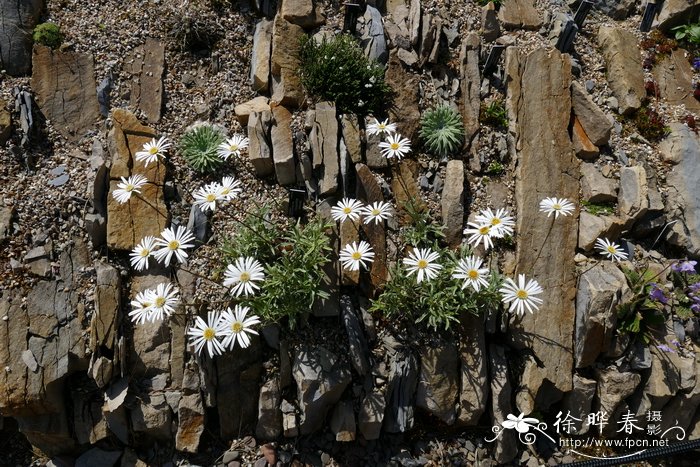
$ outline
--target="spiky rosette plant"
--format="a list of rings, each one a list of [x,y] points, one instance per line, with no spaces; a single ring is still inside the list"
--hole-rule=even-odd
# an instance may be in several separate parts
[[[179,142],[179,152],[189,164],[196,170],[203,173],[212,171],[219,167],[223,162],[221,158],[218,154],[218,148],[225,140],[225,135],[223,131],[214,125],[207,123],[200,123],[194,125],[185,131]]]
[[[429,151],[441,157],[445,157],[455,152],[461,145],[464,139],[464,128],[461,116],[457,111],[446,105],[442,105],[426,112],[421,119],[421,128],[419,133]]]

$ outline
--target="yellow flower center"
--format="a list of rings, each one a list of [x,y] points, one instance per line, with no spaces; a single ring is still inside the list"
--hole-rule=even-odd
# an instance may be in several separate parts
[[[528,298],[528,296],[529,296],[527,291],[523,289],[519,289],[516,293],[516,297],[519,299],[523,300]]]
[[[212,193],[208,193],[206,197],[207,202],[214,202],[216,199],[216,195]]]
[[[203,338],[206,340],[210,340],[214,339],[216,335],[216,331],[213,328],[209,327],[204,329],[203,334]]]
[[[229,149],[231,152],[235,152],[238,151],[238,145],[232,144],[234,145],[230,145]]]
[[[245,282],[249,281],[251,277],[249,272],[241,272],[239,279],[241,282]]]
[[[424,269],[428,267],[428,261],[427,261],[424,259],[420,259],[417,263],[417,267],[420,269]]]
[[[343,213],[346,214],[350,214],[352,211],[353,210],[349,207],[344,207],[343,209]]]
[[[479,234],[483,235],[487,235],[489,233],[490,229],[490,227],[488,226],[484,226],[479,228]]]
[[[375,208],[376,209],[372,209],[371,213],[373,216],[377,216],[380,215],[381,211],[380,210]]]
[[[562,206],[560,204],[556,203],[552,205],[552,209],[555,210],[561,210],[562,208]]]
[[[491,221],[491,225],[497,225],[501,223],[501,220],[498,218],[493,218]]]
[[[160,308],[161,308],[165,305],[166,301],[167,300],[163,297],[157,297],[155,300],[155,307]]]
[[[143,308],[150,308],[153,304],[149,302],[142,302],[141,304]]]
[[[235,333],[240,333],[243,329],[244,328],[242,323],[240,322],[234,322],[231,326],[231,330]]]
[[[145,248],[144,248],[142,249],[141,249],[140,253],[139,253],[141,257],[146,257],[150,255],[150,250]]]
[[[171,250],[177,250],[180,246],[180,242],[177,240],[173,240],[168,243],[168,248]]]
[[[473,269],[468,271],[468,277],[471,279],[477,279],[479,276],[479,272]]]
[[[149,149],[149,153],[150,155],[154,155],[158,153],[158,149],[157,147],[153,147]]]
[[[125,191],[130,192],[135,189],[135,186],[132,184],[127,184],[125,188]]]
[[[225,188],[222,189],[221,192],[222,195],[228,195],[230,193],[230,189],[225,187]]]
[[[390,146],[391,150],[393,150],[395,151],[399,149],[399,144],[394,142],[395,143],[391,143]]]
[[[612,254],[616,254],[618,253],[615,247],[611,245],[607,247],[607,251],[611,253]]]
[[[362,256],[360,252],[358,251],[356,251],[352,253],[351,258],[354,260],[360,260]]]

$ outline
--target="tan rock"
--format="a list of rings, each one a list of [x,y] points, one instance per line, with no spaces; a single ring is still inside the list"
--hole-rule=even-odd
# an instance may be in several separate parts
[[[419,211],[425,210],[426,206],[420,194],[420,190],[417,181],[419,170],[418,164],[413,160],[405,159],[396,166],[392,166],[392,176],[391,187],[395,197],[398,218],[402,225],[407,225],[412,221],[406,210],[407,203],[413,203],[413,208]]]
[[[269,93],[270,65],[270,60],[272,49],[272,35],[273,21],[262,18],[256,25],[253,40],[250,74],[250,81],[254,91],[265,94]]]
[[[372,222],[368,224],[362,223],[362,229],[375,254],[374,260],[369,271],[370,279],[369,295],[374,296],[375,292],[382,289],[388,277],[386,245],[386,232],[384,222],[376,223]],[[382,190],[374,175],[365,164],[356,164],[355,168],[357,175],[357,193],[356,198],[368,204],[376,202],[383,202],[384,198]]]
[[[640,108],[642,99],[646,96],[644,84],[644,77],[639,50],[637,37],[632,33],[621,28],[612,26],[600,26],[598,33],[598,41],[606,64],[608,83],[618,101],[620,113],[628,115]]]
[[[687,52],[682,49],[678,49],[671,52],[671,56],[666,56],[653,70],[654,77],[660,89],[661,97],[667,100],[670,105],[684,105],[688,111],[700,113],[700,102],[693,95],[694,88],[692,83],[693,75],[693,70],[686,56]]]
[[[250,114],[256,112],[270,111],[269,98],[262,96],[258,96],[247,102],[235,106],[234,111],[241,125],[245,126],[248,122]]]
[[[583,86],[576,82],[572,82],[572,104],[575,115],[581,126],[592,143],[597,146],[607,145],[613,128],[613,124],[605,113],[600,109],[587,92]]]
[[[271,100],[280,105],[296,108],[303,105],[305,98],[298,72],[300,64],[299,59],[299,50],[301,37],[305,34],[302,28],[284,19],[281,15],[277,15],[274,20],[272,42],[271,68],[272,88],[272,95]]]
[[[504,28],[509,30],[516,29],[523,29],[536,30],[542,25],[542,21],[534,5],[533,0],[505,0],[502,4],[499,11],[498,16]]]
[[[465,132],[465,145],[469,146],[471,142],[479,130],[480,125],[479,121],[480,105],[480,88],[481,82],[480,78],[479,57],[480,43],[478,34],[473,33],[469,33],[463,41],[460,53],[460,63],[462,78],[460,85],[462,97],[460,104],[460,111],[463,120]]]
[[[577,117],[573,117],[572,137],[572,141],[576,155],[580,158],[586,160],[591,160],[596,158],[599,153],[598,147],[592,143],[581,124],[579,119]]]
[[[442,218],[444,226],[445,240],[450,247],[457,248],[461,244],[464,220],[465,181],[464,172],[464,163],[460,160],[452,160],[447,163],[445,178],[445,183],[443,187],[441,202],[442,214]]]
[[[12,125],[11,116],[10,112],[3,107],[0,107],[0,146],[3,146],[9,139],[11,135],[12,131]],[[3,104],[0,102],[0,106]]]
[[[281,106],[276,106],[272,108],[272,123],[270,131],[270,137],[274,167],[278,183],[283,186],[295,184],[296,180],[296,167],[294,157],[294,145],[291,126],[292,122],[292,115],[287,109]]]
[[[313,168],[320,171],[319,182],[319,195],[326,196],[336,193],[339,186],[340,164],[338,150],[338,124],[335,105],[329,102],[321,102],[316,105],[312,129],[309,137],[313,159]]]
[[[271,111],[263,111],[261,112],[253,112],[248,119],[248,135],[250,142],[248,153],[251,162],[258,177],[266,177],[274,173],[274,165],[270,145],[270,131],[272,116]]]
[[[142,111],[149,123],[156,123],[160,120],[163,104],[163,77],[165,66],[165,46],[163,42],[153,38],[147,38],[144,44],[135,49],[131,58],[131,67],[132,81],[130,101],[130,105]]]
[[[419,82],[417,76],[405,69],[395,52],[393,50],[390,54],[385,80],[395,93],[393,104],[389,111],[390,120],[397,123],[398,132],[411,140],[415,140],[418,131],[420,127],[419,92]]]
[[[313,0],[282,0],[282,4],[280,9],[280,13],[284,19],[305,29],[312,29],[325,23],[325,18],[322,12],[317,9]]]
[[[355,221],[347,220],[340,224],[340,251],[342,251],[346,245],[360,241],[359,231],[361,220]],[[341,281],[342,285],[355,286],[359,285],[360,271],[351,271],[341,266]]]

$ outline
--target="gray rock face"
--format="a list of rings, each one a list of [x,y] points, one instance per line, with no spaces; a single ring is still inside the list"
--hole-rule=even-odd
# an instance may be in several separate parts
[[[130,100],[131,106],[141,110],[149,123],[156,123],[160,120],[163,106],[163,78],[165,67],[165,44],[156,39],[147,38],[144,44],[134,51],[131,61],[132,82]]]
[[[458,415],[458,423],[466,425],[476,425],[486,409],[486,405],[489,393],[488,366],[485,339],[485,332],[483,320],[476,316],[469,314],[462,319],[463,329],[460,333],[460,370],[461,374],[460,389],[458,400],[460,408]]]
[[[389,378],[389,387],[387,398],[386,420],[384,426],[384,430],[390,433],[408,432],[414,426],[414,398],[419,372],[419,365],[416,356],[404,350],[398,352],[392,357]]]
[[[283,186],[295,184],[296,180],[296,167],[294,159],[294,144],[291,131],[292,117],[291,113],[285,108],[281,106],[277,106],[272,109],[272,122],[270,136],[275,171],[278,183]]]
[[[617,187],[615,181],[606,177],[596,168],[594,164],[588,163],[583,163],[580,165],[581,177],[581,187],[583,199],[593,203],[605,203],[612,202],[617,200]]]
[[[37,24],[41,15],[45,8],[45,0],[1,0],[0,5],[0,45],[0,65],[10,76],[21,76],[29,73],[32,62],[31,52],[32,48],[32,30]]]
[[[693,69],[686,56],[688,52],[682,49],[678,49],[672,51],[670,56],[665,56],[657,66],[653,68],[654,77],[659,87],[661,96],[672,105],[684,105],[688,111],[695,112],[700,112],[700,101],[694,98],[692,81],[693,75]]]
[[[607,351],[614,331],[616,321],[616,308],[622,301],[624,296],[629,292],[625,276],[615,264],[608,262],[601,262],[586,272],[580,277],[576,300],[576,325],[574,347],[575,365],[577,369],[592,365],[600,353]]]
[[[260,390],[258,405],[258,419],[255,432],[257,437],[262,439],[269,440],[278,438],[282,433],[282,413],[280,409],[281,401],[281,395],[279,381],[279,377],[273,377],[264,383]]]
[[[511,402],[512,396],[512,386],[508,376],[508,365],[504,350],[503,348],[492,344],[489,348],[489,360],[492,401],[491,412],[494,425],[500,425],[505,421],[508,414],[512,414],[515,412]],[[498,439],[494,453],[496,461],[500,464],[506,464],[512,460],[516,455],[518,450],[516,436],[514,430],[504,430],[503,434]]]
[[[90,129],[100,116],[94,73],[93,58],[91,54],[56,51],[44,46],[38,45],[33,48],[31,86],[35,93],[36,101],[43,114],[47,117],[66,138],[76,140],[80,138],[86,130]]]
[[[272,113],[268,111],[252,112],[249,117],[248,122],[248,135],[250,142],[248,154],[252,164],[258,177],[265,177],[271,175],[274,171],[274,165],[271,153],[270,140],[270,128],[272,120]]]
[[[331,407],[336,403],[351,380],[350,371],[339,360],[336,356],[321,346],[313,348],[301,348],[295,359],[293,366],[293,377],[297,384],[298,400],[301,413],[300,431],[302,435],[312,433],[320,429],[323,425],[327,414]]]
[[[618,195],[618,206],[620,215],[626,226],[630,226],[637,220],[646,214],[649,208],[648,193],[647,176],[643,166],[635,166],[633,167],[623,167],[620,171],[620,187]]]
[[[349,296],[343,296],[340,301],[341,307],[341,316],[348,338],[350,356],[350,360],[356,372],[360,375],[364,375],[368,373],[370,368],[368,359],[369,349],[359,319]]]
[[[664,161],[674,164],[678,164],[684,161],[693,161],[694,155],[700,152],[700,138],[686,124],[675,122],[669,124],[670,132],[668,136],[659,144],[659,150]]]
[[[594,145],[598,146],[607,145],[613,127],[612,123],[605,113],[600,109],[590,96],[583,86],[576,82],[572,82],[572,106],[577,117],[586,134]]]
[[[474,33],[470,33],[464,38],[460,52],[460,65],[462,78],[460,85],[462,98],[459,103],[465,131],[465,141],[467,146],[469,146],[479,131],[480,96],[480,86],[481,80],[479,64],[480,45],[479,36]],[[493,7],[492,3],[488,4]]]
[[[339,130],[336,115],[335,104],[328,102],[321,102],[316,105],[313,123],[310,135],[310,141],[313,158],[313,168],[320,173],[319,178],[319,196],[327,196],[333,194],[338,190],[340,170],[338,148],[338,140]]]
[[[364,26],[361,35],[361,44],[368,58],[375,60],[382,64],[386,64],[389,56],[387,46],[381,14],[374,6],[367,5],[364,17]]]
[[[665,0],[659,13],[652,27],[658,28],[666,32],[676,26],[687,23],[688,19],[697,18],[700,13],[700,3],[696,0]]]
[[[519,317],[513,316],[510,326],[515,347],[531,349],[540,361],[528,359],[523,376],[518,409],[524,413],[532,413],[536,400],[543,405],[554,402],[558,396],[550,388],[563,392],[571,390],[571,377],[573,362],[572,342],[575,314],[574,304],[576,285],[573,260],[577,242],[577,215],[561,217],[550,226],[542,223],[538,207],[542,195],[549,194],[575,200],[579,195],[579,171],[567,130],[571,109],[570,91],[571,67],[568,55],[540,49],[527,54],[513,46],[506,51],[506,64],[508,87],[507,103],[511,125],[515,131],[516,147],[519,151],[516,175],[517,231],[519,235],[516,263],[518,271],[527,272],[541,284],[548,284],[541,298],[545,301],[538,311]],[[546,245],[558,245],[551,249]],[[552,384],[543,384],[546,379]],[[543,244],[545,235],[549,239]]]
[[[644,84],[644,76],[641,64],[641,58],[637,44],[637,39],[635,35],[621,28],[608,26],[601,26],[598,32],[598,42],[601,48],[606,63],[608,83],[618,101],[620,113],[628,115],[641,107],[641,101],[646,95]]]
[[[464,163],[460,160],[452,160],[448,162],[446,169],[445,182],[442,193],[441,205],[445,236],[445,240],[450,247],[455,248],[461,245],[464,220],[464,202],[465,196],[464,173]]]
[[[447,343],[436,348],[422,348],[420,355],[420,372],[416,395],[416,406],[426,411],[449,425],[453,424],[456,418],[455,407],[459,384],[459,355],[454,345]]]

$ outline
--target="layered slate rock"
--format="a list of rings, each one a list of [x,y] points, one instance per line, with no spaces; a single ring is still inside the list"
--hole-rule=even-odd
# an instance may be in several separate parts
[[[460,389],[458,400],[460,409],[458,413],[458,423],[466,425],[477,425],[480,418],[485,411],[490,389],[488,375],[488,359],[485,341],[485,327],[482,319],[472,314],[468,314],[461,318],[462,328],[459,334],[460,340]]]
[[[299,50],[301,37],[305,34],[302,27],[285,20],[282,15],[276,15],[274,20],[272,38],[272,53],[270,63],[272,95],[271,99],[280,105],[288,106],[293,108],[301,106],[304,101],[304,93],[298,73],[299,65]]]
[[[597,146],[607,145],[614,125],[604,112],[600,109],[587,92],[583,86],[576,82],[572,83],[572,103],[574,112],[581,126],[592,143]]]
[[[31,86],[35,93],[35,99],[42,112],[65,137],[71,139],[78,139],[100,118],[96,89],[93,60],[93,55],[79,52],[57,51],[37,44],[33,49]]]
[[[272,38],[273,22],[264,18],[256,24],[253,39],[253,43],[250,70],[250,82],[254,91],[266,94],[269,90],[270,68],[270,63],[272,48]]]
[[[580,369],[594,363],[599,354],[608,351],[617,320],[616,309],[629,292],[625,276],[615,264],[608,262],[601,262],[586,272],[580,277],[576,300],[575,360],[575,366]]]
[[[271,175],[274,171],[274,163],[272,157],[272,152],[270,142],[270,130],[272,122],[272,113],[266,109],[261,112],[252,112],[248,119],[248,127],[249,147],[248,154],[256,174],[259,177],[265,177]]]
[[[571,80],[571,67],[569,57],[553,50],[537,50],[528,54],[518,48],[509,48],[505,57],[508,85],[507,106],[515,136],[517,156],[516,182],[517,220],[516,231],[519,237],[516,261],[516,272],[537,280],[544,287],[543,303],[537,312],[511,319],[511,335],[516,347],[531,349],[537,359],[528,359],[521,381],[521,391],[518,395],[518,410],[530,414],[534,409],[536,399],[539,407],[544,407],[556,400],[558,391],[565,392],[571,389],[571,374],[573,363],[572,338],[574,326],[574,302],[576,287],[573,259],[577,242],[577,214],[546,222],[538,211],[540,200],[548,195],[572,199],[579,199],[579,169],[567,131],[571,108],[570,86]]]
[[[454,345],[446,343],[434,348],[430,347],[422,348],[420,352],[420,371],[416,394],[416,406],[426,411],[449,425],[453,424],[456,418],[455,405],[458,393],[459,381],[459,355]]]
[[[130,100],[130,105],[142,111],[149,123],[156,123],[160,120],[163,104],[163,78],[165,67],[165,45],[159,40],[152,38],[147,38],[144,44],[136,48],[131,59],[131,68],[132,80]]]
[[[2,69],[12,76],[21,76],[29,73],[32,63],[32,31],[37,24],[45,7],[45,0],[0,0],[0,64]]]
[[[469,33],[462,42],[462,47],[460,51],[460,66],[462,79],[460,83],[461,96],[460,107],[460,112],[463,120],[465,135],[465,145],[469,146],[479,130],[480,125],[479,121],[480,105],[480,72],[479,63],[480,45],[479,36],[474,33]]]
[[[281,106],[275,106],[272,110],[272,123],[270,131],[270,137],[275,173],[279,184],[284,186],[296,183],[296,167],[294,159],[294,145],[291,128],[292,115],[287,109]]]
[[[620,171],[620,187],[618,195],[618,208],[621,217],[627,227],[631,226],[635,221],[645,215],[649,208],[647,176],[644,167],[639,165],[631,167],[623,167]]]
[[[652,27],[658,28],[664,31],[668,31],[672,28],[676,26],[688,23],[688,19],[696,19],[700,13],[700,2],[697,0],[666,0],[662,3],[662,7]]]
[[[340,161],[339,163],[338,144],[339,126],[336,117],[335,104],[328,102],[321,102],[316,105],[310,136],[311,149],[313,156],[313,169],[318,172],[319,196],[327,196],[336,193],[339,187]]]
[[[607,68],[606,75],[611,89],[618,100],[620,113],[627,115],[639,109],[642,100],[646,95],[644,84],[644,77],[637,39],[634,34],[621,28],[612,26],[600,26],[598,33],[598,40]]]
[[[419,81],[417,76],[406,70],[394,50],[390,54],[385,80],[395,93],[393,100],[392,106],[389,110],[389,114],[390,120],[397,123],[398,132],[411,140],[415,139],[420,126],[419,93]]]
[[[268,97],[263,96],[259,96],[248,101],[235,106],[234,111],[239,122],[243,126],[247,125],[251,114],[257,112],[269,111],[271,110]]]
[[[314,0],[281,0],[280,15],[286,20],[305,29],[312,29],[325,23],[325,18],[322,12],[317,9]]]
[[[445,179],[441,200],[442,216],[444,226],[445,240],[451,248],[458,248],[462,241],[462,237],[464,218],[464,204],[465,196],[464,173],[464,163],[460,160],[452,160],[447,163]]]
[[[112,159],[112,166],[109,173],[110,183],[110,193],[116,189],[121,177],[127,177],[137,174],[143,175],[149,181],[142,188],[139,196],[134,196],[126,203],[120,204],[110,194],[107,205],[107,244],[109,248],[120,250],[130,250],[144,237],[150,235],[158,237],[168,223],[168,212],[164,200],[163,186],[166,174],[166,166],[159,160],[146,166],[135,159],[135,153],[141,150],[144,143],[151,141],[157,135],[153,129],[141,124],[134,115],[124,109],[117,109],[111,114],[114,125],[109,134],[109,148]]]
[[[669,242],[685,249],[694,257],[700,256],[700,192],[697,188],[697,182],[700,178],[700,137],[680,124],[671,124],[672,132],[668,138],[669,142],[662,143],[662,153],[666,153],[666,160],[677,161],[677,165],[667,174],[667,187],[668,191],[666,211],[670,219],[680,220],[669,227],[666,237]]]
[[[368,224],[362,223],[362,229],[375,255],[369,271],[369,288],[370,296],[372,296],[384,286],[388,276],[386,244],[386,229],[383,221],[378,223],[372,222]],[[356,198],[363,201],[367,204],[371,204],[385,201],[382,190],[374,175],[366,165],[362,164],[356,164],[355,168],[357,177],[357,194]]]
[[[533,0],[505,0],[502,4],[498,14],[499,18],[505,29],[528,29],[533,30],[538,29],[543,22],[534,6]]]
[[[660,89],[660,94],[670,105],[684,105],[689,111],[697,113],[700,112],[700,102],[693,95],[694,88],[692,82],[693,74],[693,70],[686,56],[687,52],[682,49],[678,49],[671,52],[671,56],[666,56],[653,70],[654,77]]]

